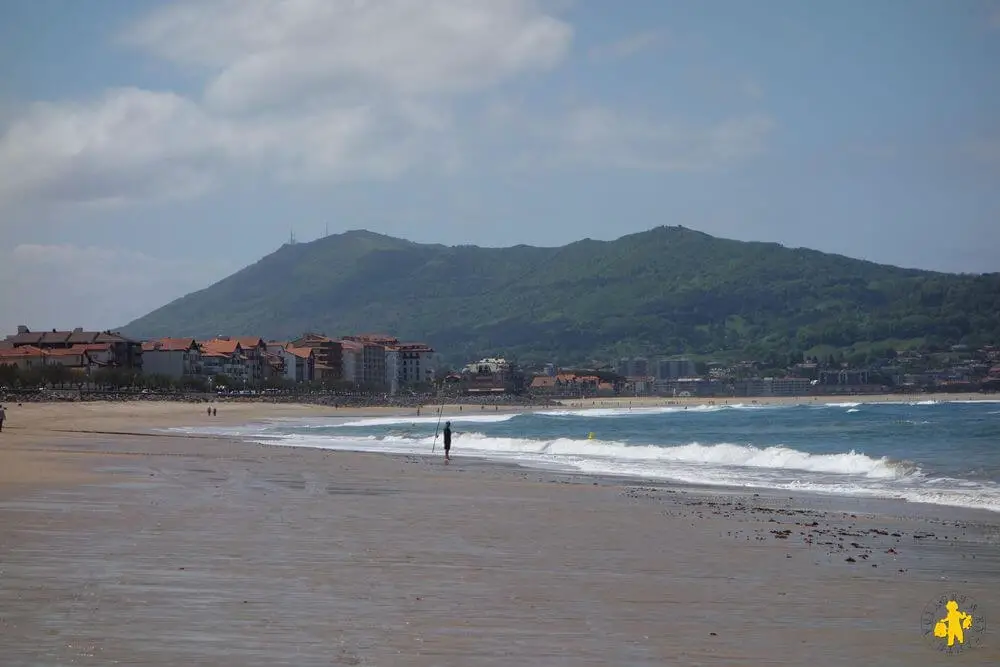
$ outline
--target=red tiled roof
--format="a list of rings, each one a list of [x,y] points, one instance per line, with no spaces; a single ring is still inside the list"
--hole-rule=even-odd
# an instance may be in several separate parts
[[[305,347],[292,347],[290,346],[285,348],[287,353],[300,358],[307,359],[313,355],[313,349]]]
[[[251,336],[240,336],[232,339],[239,343],[242,349],[253,348],[258,347],[262,345],[266,345],[266,342],[261,337]]]
[[[220,353],[226,355],[233,355],[238,349],[243,350],[238,340],[213,339],[208,341],[201,341],[200,344],[205,351]]]
[[[49,351],[40,349],[34,346],[26,345],[19,346],[21,347],[0,349],[0,358],[10,359],[25,358],[43,358],[48,355]]]
[[[88,351],[84,350],[71,348],[57,348],[55,349],[50,349],[45,351],[48,356],[56,357],[75,356],[83,356]]]
[[[193,339],[181,338],[164,338],[158,340],[143,342],[143,351],[150,351],[155,350],[164,351],[187,351],[193,346],[197,346],[197,342]]]

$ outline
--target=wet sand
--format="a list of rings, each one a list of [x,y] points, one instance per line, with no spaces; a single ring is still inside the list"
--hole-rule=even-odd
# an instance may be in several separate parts
[[[0,610],[0,652],[4,666],[91,665],[764,665],[1000,665],[1000,646],[991,630],[978,647],[958,656],[943,655],[921,637],[921,613],[928,602],[951,589],[976,597],[987,623],[1000,624],[1000,522],[995,514],[912,504],[745,493],[547,473],[462,458],[445,467],[439,459],[282,448],[211,438],[106,434],[123,426],[77,417],[74,425],[103,433],[68,433],[65,421],[0,433]]]

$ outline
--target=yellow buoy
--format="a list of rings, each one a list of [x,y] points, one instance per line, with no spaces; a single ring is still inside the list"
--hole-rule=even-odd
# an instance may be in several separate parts
[[[593,432],[589,432],[588,437],[588,439],[595,439],[595,433]]]

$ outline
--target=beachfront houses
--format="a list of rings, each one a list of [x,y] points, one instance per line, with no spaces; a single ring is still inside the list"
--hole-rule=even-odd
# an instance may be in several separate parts
[[[284,373],[283,377],[287,380],[298,383],[313,382],[316,378],[316,358],[315,349],[308,347],[296,347],[289,344],[282,349]]]
[[[322,382],[335,382],[343,380],[344,356],[342,342],[319,333],[306,333],[298,339],[291,341],[290,345],[296,348],[308,348],[314,351],[314,380]]]
[[[6,337],[0,344],[0,351],[24,348],[34,348],[26,354],[38,363],[54,363],[82,369],[86,366],[112,367],[140,371],[143,365],[142,344],[110,331],[84,331],[81,327],[70,330],[32,331],[24,325],[18,327],[17,333]]]
[[[205,341],[198,341],[201,349],[202,372],[205,377],[217,380],[220,376],[231,381],[232,385],[226,387],[230,389],[247,388],[252,371],[247,362],[247,358],[239,341],[231,338],[216,338]]]
[[[58,363],[88,375],[93,368],[125,368],[178,381],[210,380],[209,386],[238,390],[260,388],[279,383],[311,383],[381,392],[393,395],[405,390],[427,387],[433,383],[439,366],[438,356],[432,347],[423,343],[408,343],[386,334],[360,334],[334,338],[321,333],[308,332],[291,341],[268,341],[261,337],[220,335],[209,339],[171,337],[134,341],[110,332],[61,331],[33,332],[21,326],[17,333],[0,342],[0,364],[19,370],[27,370]]]
[[[236,388],[241,389],[267,385],[276,381],[299,383],[320,383],[326,386],[355,387],[370,391],[379,391],[394,395],[404,388],[432,382],[437,368],[435,350],[422,343],[401,343],[396,337],[380,334],[349,335],[339,339],[310,331],[291,341],[266,341],[258,337],[239,337],[221,336],[208,340],[166,338],[144,343],[144,349],[154,359],[151,369],[173,378],[195,375],[205,377],[226,376]]]
[[[525,377],[517,365],[503,358],[485,358],[467,365],[461,371],[461,379],[466,394],[483,395],[513,393],[518,393],[523,389],[525,382]]]
[[[200,376],[203,372],[201,357],[201,347],[194,338],[163,338],[142,343],[144,373],[151,375],[160,375],[173,379]]]
[[[440,368],[440,364],[435,352],[430,346],[423,343],[406,343],[398,345],[398,375],[401,386],[411,386],[429,385],[434,382],[435,377]]]

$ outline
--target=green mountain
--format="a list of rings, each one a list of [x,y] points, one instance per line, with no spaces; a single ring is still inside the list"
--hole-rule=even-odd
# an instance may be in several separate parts
[[[958,275],[892,267],[806,249],[790,249],[777,244],[721,239],[681,227],[663,227],[605,242],[587,239],[556,248],[517,246],[505,248],[419,244],[365,231],[352,231],[302,244],[289,244],[210,287],[177,300],[123,327],[123,333],[134,337],[248,335],[282,339],[317,330],[334,336],[362,332],[389,332],[402,339],[426,341],[455,361],[487,354],[508,354],[525,361],[581,362],[624,355],[717,354],[787,357],[790,353],[825,354],[838,350],[860,354],[879,354],[888,347],[1000,342],[1000,274]]]

